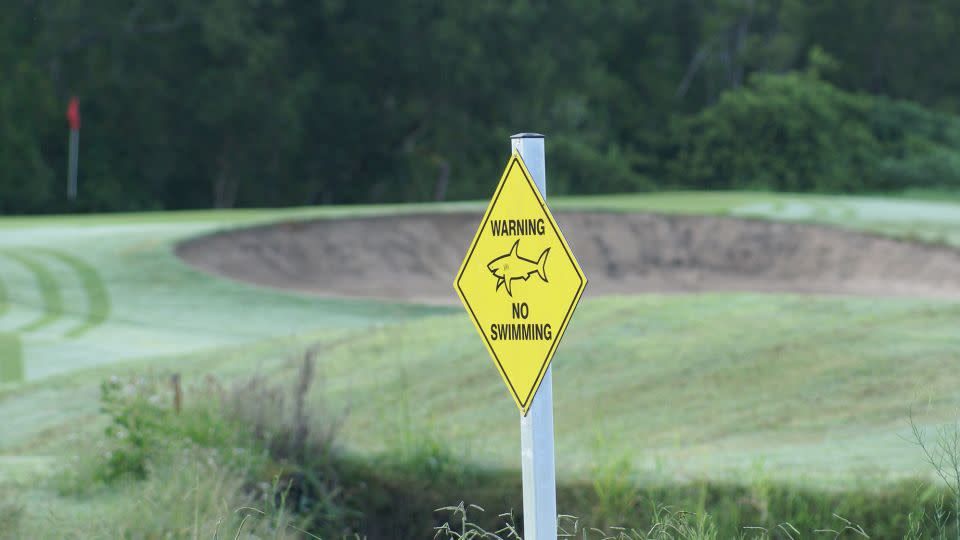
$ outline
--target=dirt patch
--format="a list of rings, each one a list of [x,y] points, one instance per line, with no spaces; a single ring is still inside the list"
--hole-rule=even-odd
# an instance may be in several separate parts
[[[591,212],[561,212],[556,217],[589,279],[588,296],[654,292],[751,291],[960,298],[960,251],[818,226],[725,218]],[[382,298],[439,303],[457,302],[451,283],[480,220],[480,214],[425,214],[288,223],[226,232],[185,241],[175,248],[178,255],[197,268],[242,281],[323,295]]]

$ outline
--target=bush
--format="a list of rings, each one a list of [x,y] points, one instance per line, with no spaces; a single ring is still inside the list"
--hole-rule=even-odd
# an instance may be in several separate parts
[[[638,154],[627,152],[614,144],[603,147],[601,143],[593,144],[585,142],[581,138],[561,135],[550,141],[547,158],[548,193],[569,193],[586,194],[631,192],[652,190],[654,186],[651,180],[635,171],[648,169],[649,164],[642,161]]]
[[[17,538],[75,537],[172,538],[215,537],[240,531],[252,538],[301,538],[301,529],[315,529],[338,539],[346,529],[345,518],[356,514],[342,505],[343,494],[332,453],[337,418],[317,417],[315,408],[308,409],[307,398],[313,379],[313,353],[305,355],[290,388],[258,375],[225,386],[209,375],[201,383],[180,388],[180,378],[152,375],[108,379],[101,383],[101,408],[107,424],[94,450],[80,444],[77,458],[53,478],[53,486],[63,495],[89,499],[91,494],[121,494],[103,509],[110,517],[93,523],[75,523],[70,520],[56,520],[46,523],[19,525],[19,510],[0,501],[0,528],[17,526]],[[155,509],[146,516],[138,516],[137,509],[145,503]]]
[[[882,160],[878,165],[877,170],[878,182],[882,185],[893,189],[904,187],[928,189],[954,189],[960,187],[960,153],[940,148],[935,148],[928,153],[909,156],[901,159],[889,158]]]
[[[182,451],[204,450],[215,454],[215,459],[229,467],[235,466],[246,469],[262,465],[264,453],[242,423],[221,413],[217,400],[197,401],[181,412],[173,389],[165,384],[165,378],[149,376],[132,378],[125,382],[115,376],[101,383],[101,410],[110,420],[104,431],[105,438],[101,446],[100,460],[94,464],[92,480],[108,484],[126,478],[141,480],[147,477],[152,467]],[[210,395],[215,382],[208,380],[206,389],[196,391],[197,395]]]
[[[960,187],[960,118],[931,112],[911,103],[845,92],[809,74],[790,73],[780,75],[758,74],[744,87],[724,94],[717,103],[692,116],[676,120],[672,130],[672,145],[665,168],[669,176],[685,187],[716,189],[735,188],[854,193],[899,190],[912,187]]]

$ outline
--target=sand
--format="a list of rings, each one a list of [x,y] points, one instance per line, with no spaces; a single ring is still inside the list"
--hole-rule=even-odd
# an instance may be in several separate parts
[[[960,251],[946,247],[914,243],[820,226],[727,218],[593,212],[559,212],[556,218],[590,281],[585,296],[716,291],[750,291],[960,299]],[[373,298],[446,304],[458,302],[452,287],[453,278],[482,217],[474,213],[391,216],[298,222],[228,231],[185,241],[176,247],[176,253],[189,264],[217,275],[265,286],[327,296]]]

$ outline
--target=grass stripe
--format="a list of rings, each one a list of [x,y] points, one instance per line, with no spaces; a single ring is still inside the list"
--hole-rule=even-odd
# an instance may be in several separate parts
[[[18,382],[24,380],[24,366],[21,343],[17,334],[9,333],[0,333],[0,383],[7,382]]]
[[[9,294],[6,286],[1,277],[0,280],[0,318],[9,310],[10,304]]]
[[[43,251],[71,268],[78,276],[87,299],[87,314],[80,324],[65,333],[65,337],[72,338],[77,337],[102,324],[108,319],[111,311],[111,303],[108,291],[100,275],[94,267],[81,259],[77,257],[58,250],[44,249]]]
[[[19,253],[6,252],[7,256],[21,264],[34,276],[43,301],[43,314],[33,321],[20,327],[19,331],[26,332],[40,329],[54,322],[64,315],[64,303],[60,288],[52,272],[36,261]]]

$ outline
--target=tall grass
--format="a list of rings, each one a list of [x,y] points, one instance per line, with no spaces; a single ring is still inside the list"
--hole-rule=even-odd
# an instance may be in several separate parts
[[[583,525],[580,519],[574,516],[564,515],[558,516],[558,538],[588,540],[671,540],[675,539],[694,540],[716,540],[719,535],[709,516],[682,511],[674,511],[666,507],[659,506],[654,508],[653,521],[647,530],[632,529],[623,527],[611,527],[604,529]],[[494,530],[487,530],[471,520],[470,512],[484,512],[483,508],[476,505],[465,505],[462,501],[459,505],[441,508],[436,511],[448,513],[448,520],[435,528],[434,540],[523,540],[516,518],[512,513],[500,514],[503,523]],[[768,531],[756,530],[743,533],[737,538],[767,538]]]
[[[0,531],[12,538],[353,538],[356,533],[372,540],[409,538],[521,540],[520,501],[522,487],[517,472],[484,469],[462,462],[436,438],[405,445],[406,450],[361,458],[338,451],[335,437],[342,417],[323,408],[310,391],[318,377],[314,351],[297,360],[291,381],[279,382],[260,375],[228,384],[209,377],[183,387],[181,410],[177,410],[171,378],[160,374],[105,381],[101,389],[102,409],[108,425],[100,438],[79,449],[78,457],[49,484],[61,494],[60,503],[50,514],[39,515],[22,505],[0,500]],[[618,540],[855,538],[956,539],[960,472],[960,425],[949,424],[930,437],[916,430],[920,454],[944,476],[945,486],[916,481],[872,489],[819,490],[772,482],[760,466],[748,480],[737,484],[700,482],[639,485],[627,455],[595,466],[590,481],[559,484],[557,506],[582,518],[562,517],[561,538]],[[478,505],[445,506],[467,494]],[[481,512],[481,508],[507,509],[506,515]],[[431,508],[444,510],[431,518]]]
[[[180,378],[154,374],[124,379],[113,377],[101,384],[101,410],[109,421],[101,437],[81,447],[76,458],[53,477],[48,486],[60,493],[61,503],[50,515],[26,519],[18,507],[0,504],[0,530],[10,531],[14,538],[264,538],[277,539],[313,537],[308,528],[343,535],[345,510],[337,503],[341,490],[336,476],[321,474],[332,469],[322,464],[331,458],[336,421],[315,420],[305,401],[313,375],[313,354],[302,359],[295,385],[291,390],[270,385],[259,377],[226,386],[210,376],[179,392],[174,385]],[[175,404],[178,393],[184,397],[179,410]]]

